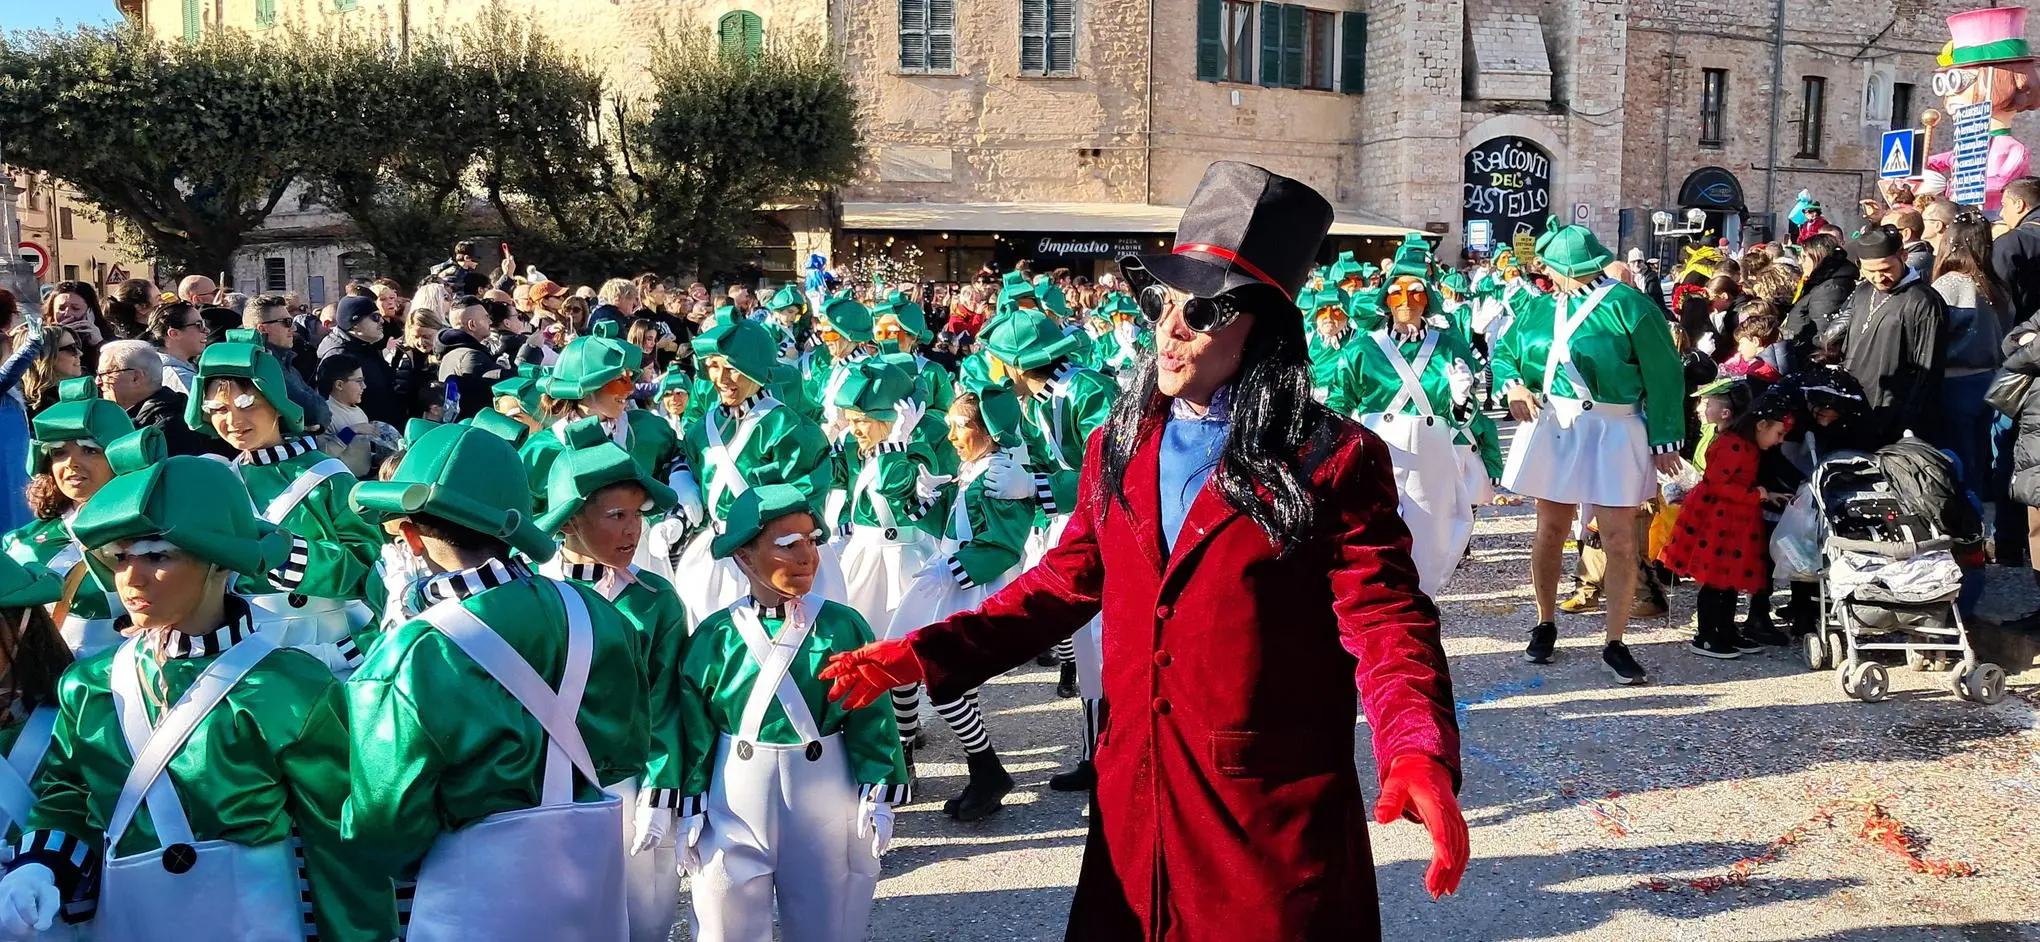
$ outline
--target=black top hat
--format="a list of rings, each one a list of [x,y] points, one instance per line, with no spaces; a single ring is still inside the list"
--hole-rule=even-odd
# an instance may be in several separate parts
[[[1247,163],[1232,161],[1212,162],[1182,215],[1172,252],[1165,255],[1131,255],[1120,258],[1121,270],[1135,286],[1151,279],[1198,297],[1215,297],[1246,286],[1267,285],[1292,300],[1307,280],[1334,217],[1330,203],[1310,186]]]

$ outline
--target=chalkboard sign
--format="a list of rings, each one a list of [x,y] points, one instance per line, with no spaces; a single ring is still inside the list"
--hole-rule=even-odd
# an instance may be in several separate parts
[[[1548,152],[1531,140],[1511,135],[1488,140],[1465,154],[1463,220],[1487,220],[1491,225],[1495,242],[1511,245],[1517,233],[1542,233],[1549,215],[1552,162]]]

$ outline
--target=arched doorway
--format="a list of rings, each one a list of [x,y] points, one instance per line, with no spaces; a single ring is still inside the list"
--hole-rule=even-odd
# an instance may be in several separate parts
[[[1486,140],[1465,152],[1464,164],[1463,232],[1477,233],[1484,222],[1493,248],[1507,248],[1521,234],[1535,235],[1543,232],[1551,207],[1552,155],[1534,140],[1516,135],[1503,135]],[[1475,240],[1468,238],[1469,249]]]
[[[1732,245],[1743,245],[1743,228],[1746,212],[1742,187],[1733,173],[1721,167],[1709,166],[1694,170],[1682,183],[1678,195],[1679,216],[1692,207],[1700,209],[1706,214],[1705,230],[1712,235],[1707,240],[1726,238]]]

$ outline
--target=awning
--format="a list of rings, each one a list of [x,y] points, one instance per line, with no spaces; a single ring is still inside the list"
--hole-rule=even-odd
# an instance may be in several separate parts
[[[852,231],[1053,232],[1118,233],[1170,233],[1176,230],[1183,208],[1148,204],[1048,202],[1010,203],[846,202],[843,206],[842,229]],[[1398,238],[1416,231],[1360,210],[1336,210],[1331,236]]]

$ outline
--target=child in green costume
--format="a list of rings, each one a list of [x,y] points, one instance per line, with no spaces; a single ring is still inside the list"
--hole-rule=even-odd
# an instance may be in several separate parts
[[[7,534],[0,544],[15,562],[49,569],[63,588],[48,610],[72,651],[83,658],[120,642],[112,622],[122,612],[108,575],[72,535],[68,526],[77,513],[114,475],[104,449],[134,431],[128,415],[109,399],[63,400],[35,416],[30,454],[30,508],[38,520]]]

